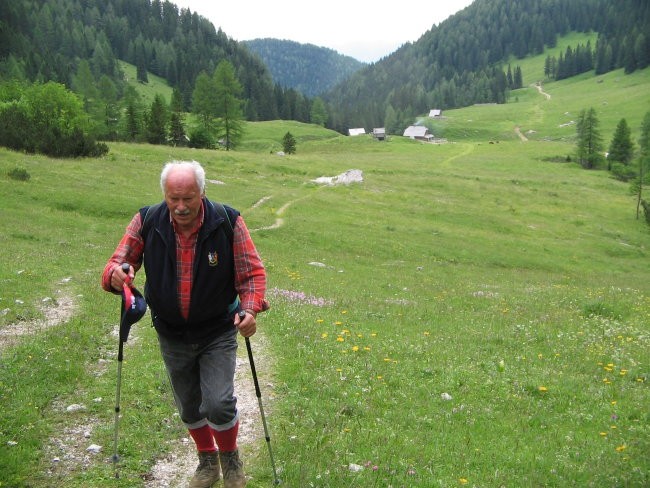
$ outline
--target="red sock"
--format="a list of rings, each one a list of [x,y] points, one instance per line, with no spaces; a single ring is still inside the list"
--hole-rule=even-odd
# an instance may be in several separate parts
[[[231,452],[237,450],[237,439],[239,424],[238,420],[235,425],[231,428],[227,430],[223,431],[219,431],[212,429],[212,431],[218,447],[220,451],[225,452]]]
[[[212,430],[210,426],[206,424],[202,427],[195,429],[189,429],[189,433],[194,440],[198,451],[203,452],[212,452],[216,451],[216,448],[213,436],[212,435]]]

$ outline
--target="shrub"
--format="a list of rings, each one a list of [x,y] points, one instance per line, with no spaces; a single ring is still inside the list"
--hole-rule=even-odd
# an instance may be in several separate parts
[[[611,164],[610,174],[616,179],[620,181],[626,182],[631,180],[637,177],[638,171],[634,168],[628,165],[617,162]]]
[[[214,138],[213,137],[208,130],[202,127],[198,127],[191,131],[190,135],[189,146],[193,148],[198,148],[213,149],[215,146]]]
[[[49,82],[45,84],[37,84],[25,87],[19,98],[0,104],[0,144],[15,150],[21,150],[32,153],[37,152],[56,157],[76,157],[87,156],[96,157],[108,153],[108,147],[104,144],[98,144],[88,131],[90,125],[88,117],[83,110],[83,105],[76,95],[57,83]]]
[[[21,181],[27,181],[30,179],[30,175],[27,171],[26,169],[17,167],[7,172],[9,178],[10,178],[14,180]]]

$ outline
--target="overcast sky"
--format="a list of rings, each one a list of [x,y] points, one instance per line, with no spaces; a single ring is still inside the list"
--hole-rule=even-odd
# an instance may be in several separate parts
[[[170,0],[181,8],[187,8],[210,20],[217,29],[221,28],[226,35],[238,41],[250,40],[258,38],[274,38],[330,48],[365,62],[374,62],[391,53],[405,43],[415,41],[435,24],[439,24],[451,15],[471,4],[473,0],[435,0],[418,3],[382,0],[327,0],[319,3],[303,0]]]

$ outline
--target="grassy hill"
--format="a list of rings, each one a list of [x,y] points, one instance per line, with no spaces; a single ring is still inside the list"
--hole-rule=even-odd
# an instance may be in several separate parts
[[[119,61],[120,69],[122,70],[129,85],[133,86],[142,97],[146,104],[149,105],[153,102],[156,94],[160,94],[164,97],[165,101],[169,104],[171,100],[173,89],[168,85],[167,81],[149,72],[147,75],[148,83],[142,83],[137,81],[137,70],[135,66],[129,63],[123,61]]]
[[[444,111],[444,119],[436,121],[423,116],[420,120],[430,127],[436,136],[456,140],[491,141],[517,139],[514,128],[518,126],[527,139],[542,141],[574,141],[576,132],[575,122],[581,110],[594,107],[600,124],[599,128],[604,144],[608,147],[618,123],[624,117],[632,131],[634,142],[639,138],[641,124],[646,112],[650,109],[650,69],[643,70],[626,76],[621,69],[599,76],[588,73],[561,81],[546,80],[543,71],[545,59],[549,54],[558,57],[569,45],[575,48],[579,44],[586,45],[587,41],[595,42],[593,35],[574,34],[561,39],[556,48],[549,49],[543,54],[520,60],[511,60],[511,66],[521,65],[524,76],[524,88],[511,92],[509,102],[503,105],[478,105],[461,109]],[[535,85],[539,82],[547,97],[540,93]]]
[[[161,200],[158,172],[168,159],[194,159],[203,163],[210,181],[206,195],[241,209],[267,267],[272,310],[260,317],[260,333],[252,341],[265,360],[258,366],[275,456],[284,486],[645,486],[650,482],[649,351],[650,292],[649,227],[635,216],[635,202],[626,185],[599,171],[586,171],[571,163],[552,163],[573,151],[573,127],[558,127],[580,109],[595,106],[606,142],[619,118],[625,116],[636,137],[641,116],[650,108],[648,70],[628,77],[618,73],[543,84],[550,101],[530,87],[513,94],[512,104],[451,110],[434,127],[452,142],[443,145],[423,144],[396,136],[380,143],[369,137],[346,137],[316,126],[284,122],[249,123],[243,149],[229,152],[115,143],[105,159],[59,160],[0,149],[0,246],[0,370],[0,487],[143,487],[155,460],[172,454],[183,437],[148,317],[135,326],[125,350],[120,436],[121,476],[116,480],[111,464],[115,384],[115,354],[119,299],[99,290],[99,276],[130,218],[140,206]],[[251,488],[267,486],[273,481],[262,435],[256,444],[242,446]],[[346,186],[320,186],[311,180],[350,169],[363,170],[364,182]],[[287,130],[298,139],[297,154],[283,157],[274,154]],[[49,328],[43,319],[68,306],[71,314]],[[19,167],[31,177],[23,182],[8,175]],[[104,447],[98,456],[84,453],[91,442]],[[82,463],[64,455],[77,449]],[[518,125],[528,140],[523,142],[513,131]],[[243,418],[259,416],[258,411],[242,411]],[[66,411],[71,404],[82,404],[81,410]]]

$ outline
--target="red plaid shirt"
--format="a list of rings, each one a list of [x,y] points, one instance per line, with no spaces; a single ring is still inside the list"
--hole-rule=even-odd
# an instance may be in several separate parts
[[[266,279],[264,267],[241,214],[235,224],[233,231],[233,247],[235,274],[235,286],[241,301],[241,308],[257,313],[269,309],[269,304],[265,299]],[[176,231],[177,283],[177,290],[181,311],[184,317],[188,317],[193,279],[193,265],[198,232],[203,222],[204,212],[202,207],[200,211],[197,226],[187,238]],[[111,287],[110,283],[113,270],[125,262],[130,263],[137,272],[140,266],[140,261],[144,248],[144,242],[140,234],[142,223],[141,215],[138,211],[127,227],[126,231],[116,249],[107,264],[102,275],[102,286],[105,290],[115,292]]]

